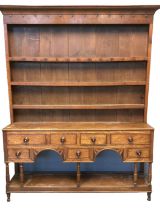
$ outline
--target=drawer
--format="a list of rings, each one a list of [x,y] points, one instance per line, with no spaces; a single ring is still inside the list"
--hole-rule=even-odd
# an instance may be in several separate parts
[[[148,148],[144,148],[146,149],[128,149],[127,153],[127,157],[126,160],[129,161],[144,161],[142,160],[146,161],[150,161],[151,157],[150,153],[150,149]]]
[[[46,135],[40,134],[19,134],[21,135],[17,134],[8,134],[7,137],[7,141],[9,145],[14,145],[18,144],[16,145],[22,144],[20,145],[24,144],[22,145],[38,144],[44,144],[46,143],[45,136]]]
[[[149,134],[140,134],[128,133],[126,134],[112,134],[111,137],[111,144],[116,145],[127,144],[131,145],[132,144],[137,144],[141,145],[146,144],[150,144],[151,139]]]
[[[87,134],[81,134],[80,141],[81,144],[84,145],[103,145],[107,144],[107,141],[106,134],[98,134],[91,133]]]
[[[15,162],[21,162],[23,160],[28,160],[30,157],[30,153],[28,149],[8,149],[8,159],[11,160],[18,160]]]
[[[92,157],[92,153],[91,150],[83,148],[72,148],[67,150],[67,154],[66,161],[78,162],[81,161],[83,162],[84,161],[88,162],[91,161]]]
[[[51,144],[54,145],[73,145],[77,144],[77,138],[76,134],[70,134],[66,133],[60,134],[54,133],[56,134],[51,134]]]

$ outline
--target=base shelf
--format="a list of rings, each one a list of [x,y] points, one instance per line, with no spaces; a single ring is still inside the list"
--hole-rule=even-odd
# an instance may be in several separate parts
[[[137,185],[134,185],[133,180],[133,175],[131,174],[117,173],[119,174],[107,173],[82,173],[81,176],[80,187],[77,187],[76,176],[77,175],[73,173],[63,174],[65,173],[61,174],[57,173],[59,174],[40,174],[24,175],[24,182],[23,186],[20,182],[19,176],[15,175],[12,179],[8,187],[8,191],[11,192],[147,192],[151,191],[151,187],[147,182],[144,177],[140,175],[138,178]]]

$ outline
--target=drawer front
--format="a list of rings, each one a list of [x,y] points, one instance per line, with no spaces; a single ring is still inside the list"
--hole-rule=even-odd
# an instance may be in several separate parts
[[[19,145],[19,144],[23,145],[38,144],[44,144],[46,143],[45,139],[45,135],[41,134],[35,135],[37,134],[19,134],[21,135],[17,134],[8,134],[7,137],[7,141],[9,145],[17,145],[15,144]]]
[[[126,134],[112,134],[111,137],[111,144],[116,145],[129,144],[127,145],[136,144],[142,145],[145,144],[150,144],[151,139],[149,134],[137,134],[130,133]]]
[[[77,144],[77,138],[76,134],[71,134],[65,133],[63,134],[51,134],[51,144],[54,145],[73,145]]]
[[[143,162],[147,161],[150,161],[151,159],[150,149],[148,148],[142,149],[138,149],[138,148],[136,149],[128,149],[127,154],[126,162],[127,161],[138,161],[136,162],[141,161],[145,161]]]
[[[107,139],[106,134],[98,134],[91,133],[87,134],[81,134],[80,141],[81,144],[84,145],[103,145],[107,144]]]
[[[89,149],[77,148],[78,149],[72,148],[74,149],[68,149],[67,154],[66,161],[71,161],[75,162],[84,161],[88,162],[86,161],[91,161],[91,151]]]
[[[10,160],[14,160],[16,162],[20,162],[25,160],[29,160],[30,157],[30,153],[28,149],[8,149],[8,159]]]

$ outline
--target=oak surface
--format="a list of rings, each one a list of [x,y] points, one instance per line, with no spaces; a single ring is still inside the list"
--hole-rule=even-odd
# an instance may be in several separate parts
[[[5,36],[7,73],[10,107],[11,124],[3,129],[4,153],[6,168],[6,185],[7,201],[10,201],[10,192],[147,192],[148,200],[151,200],[152,185],[153,139],[154,129],[147,122],[148,97],[152,40],[153,18],[154,13],[160,6],[80,6],[22,6],[0,6],[3,15]],[[34,163],[39,156],[46,150],[52,151],[56,155],[64,162],[76,163],[75,172],[71,173],[64,172],[60,174],[53,173],[41,174],[29,174],[25,171],[24,163]],[[81,172],[81,162],[92,164],[105,151],[111,151],[118,153],[120,160],[124,163],[133,163],[133,170],[129,173],[116,172],[86,173]],[[9,162],[15,162],[15,174],[11,179],[9,168]]]

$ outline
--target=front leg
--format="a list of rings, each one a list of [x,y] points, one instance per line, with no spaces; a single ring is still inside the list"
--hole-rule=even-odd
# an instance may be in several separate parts
[[[10,196],[11,194],[10,193],[6,193],[7,195],[7,202],[10,202]]]
[[[147,192],[147,200],[150,201],[151,201],[151,192]]]
[[[10,180],[9,166],[9,163],[4,164],[6,165],[6,191],[8,191],[8,187]],[[7,193],[7,202],[10,202],[10,193],[7,192],[6,195]]]

